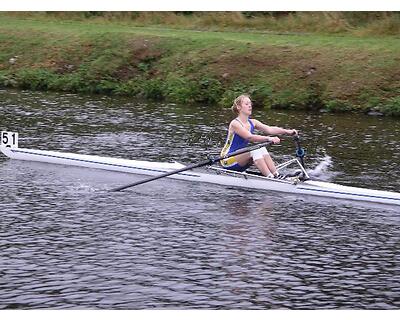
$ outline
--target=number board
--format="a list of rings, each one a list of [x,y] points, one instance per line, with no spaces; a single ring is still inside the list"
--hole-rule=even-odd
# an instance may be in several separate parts
[[[14,148],[12,149],[18,148],[18,133],[14,132],[10,132],[2,131],[1,134],[1,147]]]

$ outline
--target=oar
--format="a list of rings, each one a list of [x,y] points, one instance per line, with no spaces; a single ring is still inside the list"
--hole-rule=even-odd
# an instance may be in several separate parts
[[[191,165],[172,171],[167,172],[163,174],[142,180],[123,186],[109,190],[113,192],[117,191],[121,191],[125,189],[143,184],[149,182],[169,176],[200,167],[213,164],[214,163],[228,158],[234,156],[239,155],[269,145],[273,142],[263,142],[246,148],[240,149],[232,153],[228,154],[224,156],[215,158],[211,157],[209,159],[199,163]]]

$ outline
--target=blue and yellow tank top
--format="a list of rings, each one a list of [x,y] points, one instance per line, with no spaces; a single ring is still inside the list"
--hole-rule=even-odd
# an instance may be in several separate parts
[[[246,147],[249,143],[249,141],[243,138],[234,132],[229,132],[228,130],[228,133],[226,141],[224,146],[221,152],[221,156],[224,156],[230,153],[234,152],[238,150]],[[250,125],[250,133],[254,134],[254,126],[253,122],[248,119],[248,121]],[[235,120],[239,121],[243,127],[243,123],[237,118]]]

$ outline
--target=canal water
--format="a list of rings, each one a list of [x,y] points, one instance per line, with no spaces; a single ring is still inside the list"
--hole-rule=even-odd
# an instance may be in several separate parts
[[[400,305],[400,208],[328,199],[321,199],[164,179],[118,193],[108,193],[108,189],[142,179],[140,176],[81,168],[11,160],[0,155],[0,309],[357,309],[398,309]],[[21,147],[136,159],[190,163],[204,160],[209,155],[217,155],[224,142],[227,125],[232,118],[230,110],[214,106],[192,106],[144,102],[126,98],[2,90],[0,94],[0,129],[19,132]],[[322,180],[369,188],[400,191],[400,121],[393,119],[352,114],[340,115],[286,111],[254,110],[254,117],[268,124],[299,129],[307,152],[306,164],[312,174]],[[270,148],[275,160],[279,163],[295,153],[293,142],[287,137],[281,144]]]

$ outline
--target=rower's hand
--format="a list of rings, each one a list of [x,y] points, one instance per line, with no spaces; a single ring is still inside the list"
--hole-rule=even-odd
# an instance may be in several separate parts
[[[297,130],[293,129],[289,129],[291,130],[287,130],[287,134],[293,136],[299,135],[298,134]]]
[[[274,144],[279,144],[280,143],[280,139],[277,137],[270,137],[269,141]]]

